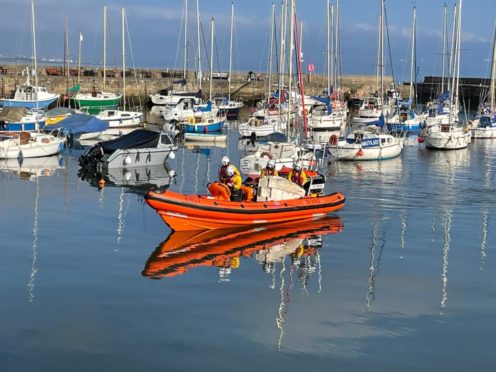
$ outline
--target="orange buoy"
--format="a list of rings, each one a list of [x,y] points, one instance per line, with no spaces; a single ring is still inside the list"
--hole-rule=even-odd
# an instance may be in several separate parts
[[[98,184],[100,188],[103,188],[105,185],[105,181],[103,178],[99,180]]]
[[[422,136],[418,136],[418,143],[423,143],[424,141],[424,137]]]
[[[358,152],[357,153],[357,154],[359,157],[363,156],[363,150],[360,148]]]

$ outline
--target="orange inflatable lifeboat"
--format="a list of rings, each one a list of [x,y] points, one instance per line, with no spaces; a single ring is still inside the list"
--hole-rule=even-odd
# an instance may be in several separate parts
[[[150,191],[145,195],[146,202],[157,211],[166,224],[174,231],[232,228],[249,225],[260,225],[272,223],[281,223],[298,220],[308,220],[321,218],[332,212],[339,210],[344,206],[345,197],[341,192],[336,192],[329,195],[313,197],[307,196],[294,199],[275,201],[252,201],[248,198],[244,201],[229,201],[228,196],[228,190],[218,188],[214,190],[210,187],[213,196],[201,195],[187,195],[167,190],[162,193]]]
[[[285,244],[289,245],[296,239],[307,239],[319,236],[341,232],[343,228],[342,219],[334,216],[311,221],[303,225],[299,222],[294,222],[247,228],[206,230],[200,231],[180,231],[172,232],[166,240],[159,245],[149,258],[142,273],[145,276],[156,278],[177,276],[185,273],[191,268],[204,266],[233,267],[233,264],[238,264],[241,257],[248,257],[261,250],[270,250]],[[316,247],[309,246],[304,248],[304,252],[294,252],[295,255],[310,255],[315,253]]]

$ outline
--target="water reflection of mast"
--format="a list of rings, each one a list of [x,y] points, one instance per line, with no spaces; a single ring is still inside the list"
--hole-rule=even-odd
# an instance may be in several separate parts
[[[483,217],[482,224],[482,232],[481,253],[481,268],[482,270],[482,266],[485,262],[485,261],[487,254],[487,236],[488,230],[487,230],[489,215],[489,210],[486,206],[482,213]]]
[[[452,220],[452,211],[447,209],[443,215],[443,219],[442,224],[444,230],[443,251],[442,267],[441,278],[442,282],[441,295],[441,306],[443,309],[446,305],[448,297],[447,293],[448,275],[448,258],[450,243],[450,232]]]
[[[36,181],[36,189],[34,209],[33,235],[32,256],[32,262],[30,278],[27,286],[28,290],[28,299],[31,304],[34,300],[34,292],[35,278],[37,271],[37,257],[38,253],[37,248],[38,223],[38,218],[39,196],[39,179],[37,176]]]
[[[121,187],[121,192],[119,196],[119,206],[118,210],[117,227],[117,244],[120,244],[119,243],[122,238],[124,226],[124,219],[125,215],[124,206],[124,187]]]
[[[284,334],[284,327],[285,317],[287,313],[287,309],[290,298],[290,291],[292,287],[292,277],[290,272],[288,286],[286,290],[284,290],[285,283],[284,274],[286,270],[285,262],[287,257],[283,257],[281,264],[281,269],[280,274],[281,284],[280,288],[281,300],[278,311],[278,315],[276,318],[276,325],[280,332],[277,344],[277,350],[281,351],[282,342]]]

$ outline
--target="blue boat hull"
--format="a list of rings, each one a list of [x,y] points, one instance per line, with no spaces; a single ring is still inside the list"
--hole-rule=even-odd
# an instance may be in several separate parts
[[[42,109],[47,107],[52,103],[58,99],[56,98],[52,98],[52,99],[37,101],[19,101],[6,99],[0,100],[0,107],[24,107],[30,109],[35,109],[37,108]]]
[[[0,124],[0,130],[9,131],[34,131],[36,130],[35,126],[35,122],[30,122],[32,123],[8,123]],[[39,121],[38,124],[38,129],[42,129],[45,125],[45,121]]]
[[[390,132],[398,133],[402,132],[411,133],[419,133],[420,131],[420,127],[421,127],[420,123],[416,123],[418,124],[387,124],[387,127]]]
[[[183,124],[185,134],[186,133],[204,133],[217,132],[221,130],[224,124],[224,121],[214,122],[216,123],[206,124]]]

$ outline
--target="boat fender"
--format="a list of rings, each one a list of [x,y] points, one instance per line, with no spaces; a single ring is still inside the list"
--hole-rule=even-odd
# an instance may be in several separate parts
[[[128,165],[132,163],[132,161],[129,155],[128,154],[124,160],[124,162],[127,166]]]
[[[260,155],[261,158],[267,158],[272,159],[272,155],[268,152],[262,152]]]
[[[338,139],[336,135],[332,135],[330,138],[329,143],[334,146],[337,145],[338,141]]]
[[[195,120],[194,116],[190,116],[189,118],[188,116],[188,123],[191,124],[195,124]]]
[[[361,157],[362,155],[363,157],[363,149],[362,151],[361,147],[357,153],[357,156]]]

